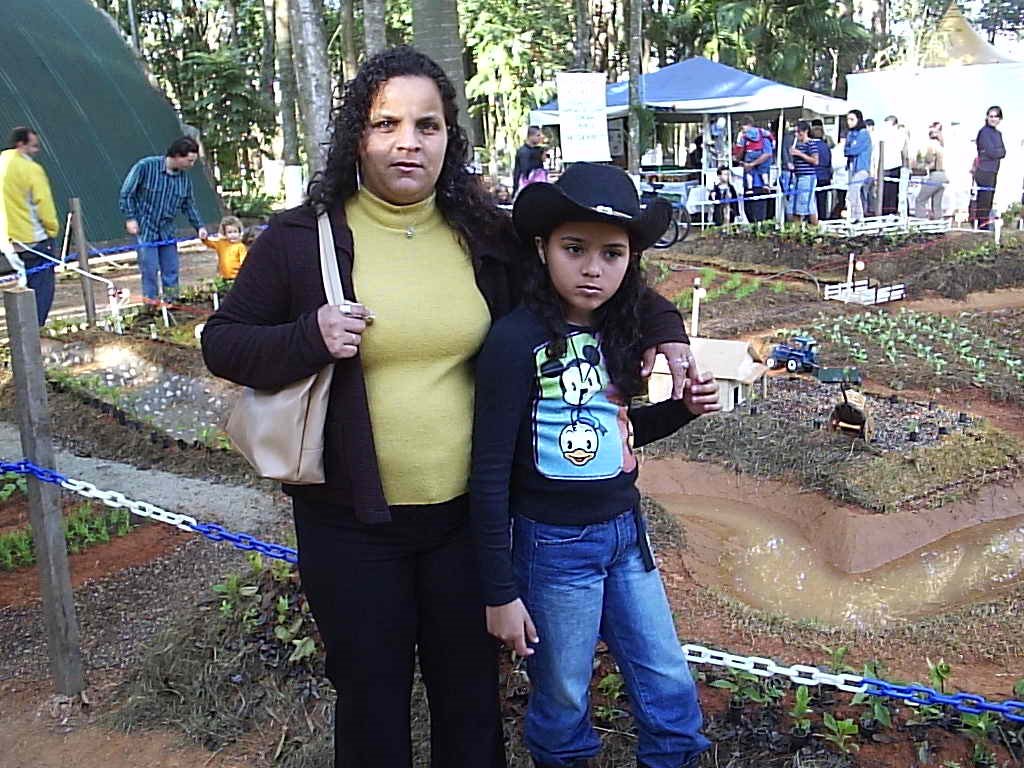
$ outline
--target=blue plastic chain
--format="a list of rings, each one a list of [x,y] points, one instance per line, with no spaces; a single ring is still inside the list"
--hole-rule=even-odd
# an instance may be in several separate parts
[[[980,715],[984,713],[995,713],[1011,721],[1024,723],[1024,701],[1015,700],[991,701],[980,695],[967,693],[945,695],[931,688],[917,684],[900,685],[878,679],[865,677],[861,679],[867,695],[896,700],[919,706],[940,706],[953,708],[967,714]],[[242,551],[254,551],[264,556],[294,564],[298,564],[298,554],[295,549],[281,545],[266,543],[246,533],[234,533],[217,524],[198,523],[189,527],[210,541],[225,542]],[[16,462],[0,461],[0,473],[14,473],[36,477],[40,481],[60,485],[67,480],[66,476],[51,469],[40,467],[26,460]]]
[[[950,707],[967,714],[980,715],[986,712],[996,713],[1011,721],[1024,723],[1024,701],[1010,700],[991,702],[984,697],[976,694],[962,693],[946,695],[925,686],[917,684],[900,685],[873,678],[863,678],[862,681],[867,687],[865,694],[898,700],[917,705],[931,706],[936,705]]]
[[[242,551],[255,551],[265,556],[294,564],[298,564],[298,554],[295,549],[278,544],[266,543],[246,533],[234,533],[217,524],[198,523],[190,526],[195,532],[212,541],[225,542]],[[10,462],[0,461],[0,473],[10,472],[22,475],[31,475],[41,481],[61,486],[68,479],[65,475],[50,469],[40,467],[26,460],[18,462]]]

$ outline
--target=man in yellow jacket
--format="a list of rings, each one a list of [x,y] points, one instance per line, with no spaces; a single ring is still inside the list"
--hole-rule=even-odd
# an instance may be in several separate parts
[[[7,259],[17,268],[19,259],[26,270],[52,263],[32,250],[53,256],[52,238],[56,237],[59,227],[49,182],[45,170],[33,158],[41,149],[38,134],[30,128],[18,127],[12,131],[8,149],[0,153],[0,238],[0,246],[7,255],[12,247],[16,257]],[[52,267],[29,274],[26,284],[36,292],[37,315],[40,326],[44,325],[53,301],[55,280]]]

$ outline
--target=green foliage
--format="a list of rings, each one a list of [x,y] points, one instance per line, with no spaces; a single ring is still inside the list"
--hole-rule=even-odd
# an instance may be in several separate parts
[[[942,659],[937,662],[933,662],[929,658],[926,659],[929,671],[929,679],[933,688],[937,689],[941,693],[945,693],[946,683],[949,679],[951,675],[951,666]]]
[[[672,4],[664,14],[657,14],[647,23],[647,35],[665,62],[701,55],[755,74],[803,87],[811,86],[828,92],[832,91],[834,57],[842,56],[851,63],[868,50],[870,39],[868,31],[845,14],[842,6],[825,0],[811,0],[798,5],[782,0],[693,0],[685,3]]]
[[[0,476],[0,480],[3,484],[0,488],[0,501],[6,501],[18,492],[22,495],[27,495],[27,480],[25,476],[14,472],[8,472]]]
[[[233,214],[239,217],[264,220],[268,218],[273,211],[274,198],[257,192],[239,194],[228,201]]]
[[[829,671],[834,674],[852,673],[854,670],[844,662],[850,649],[846,646],[842,645],[833,648],[823,645],[819,645],[820,649],[827,655]]]
[[[793,724],[794,728],[797,732],[806,733],[810,732],[811,722],[808,716],[813,713],[810,704],[812,698],[809,689],[806,685],[801,685],[796,688],[794,696],[794,702],[792,707],[788,713],[793,720]]]
[[[601,720],[610,721],[625,715],[627,713],[617,706],[624,696],[624,679],[620,673],[608,673],[601,678],[597,685],[598,692],[604,696],[606,701],[594,708],[595,717]]]
[[[69,553],[77,554],[95,545],[109,542],[111,538],[126,535],[131,529],[130,514],[127,510],[104,507],[96,509],[91,502],[85,501],[75,507],[64,521],[65,539]],[[11,571],[31,566],[37,563],[31,529],[27,527],[0,533],[0,571]]]
[[[1013,693],[1015,698],[1019,700],[1024,700],[1024,677],[1016,682],[1013,688]]]
[[[459,4],[466,44],[474,53],[476,72],[468,81],[466,87],[470,113],[484,118],[484,129],[487,146],[509,158],[523,142],[530,110],[554,97],[554,75],[568,66],[572,58],[572,30],[569,7],[562,3],[521,3],[516,0],[466,0]]]
[[[256,182],[256,157],[269,148],[269,142],[276,130],[274,107],[269,95],[260,86],[264,28],[262,0],[235,0],[229,4],[207,0],[135,0],[142,54],[152,73],[181,113],[184,122],[199,129],[207,155],[206,161],[219,170],[218,178],[225,190],[241,190]]]
[[[729,678],[723,678],[713,681],[710,686],[730,691],[732,700],[735,704],[743,705],[749,702],[764,705],[772,705],[782,698],[784,694],[777,682],[771,679],[766,679],[745,671],[729,670]]]
[[[823,724],[826,732],[821,736],[843,754],[848,754],[859,749],[859,745],[852,740],[859,734],[859,729],[856,723],[850,718],[838,720],[830,713],[826,712],[823,716]]]

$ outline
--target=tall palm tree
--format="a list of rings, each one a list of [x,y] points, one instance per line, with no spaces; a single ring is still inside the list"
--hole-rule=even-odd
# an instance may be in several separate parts
[[[414,44],[421,51],[430,57],[442,67],[455,87],[460,115],[460,123],[473,139],[472,129],[467,112],[467,101],[465,93],[465,72],[463,58],[465,47],[460,34],[457,0],[412,0]]]
[[[366,55],[369,57],[385,49],[386,45],[386,15],[385,0],[363,0],[363,19]]]

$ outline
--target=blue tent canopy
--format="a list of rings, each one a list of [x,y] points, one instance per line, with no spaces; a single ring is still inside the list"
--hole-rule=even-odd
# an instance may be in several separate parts
[[[843,114],[847,109],[845,101],[769,80],[701,57],[694,57],[641,76],[640,97],[647,108],[686,114],[757,112],[785,109],[799,109],[826,115]],[[606,89],[606,103],[609,117],[619,117],[628,111],[628,81],[609,84]],[[558,103],[556,99],[534,111],[531,122],[557,123]]]

